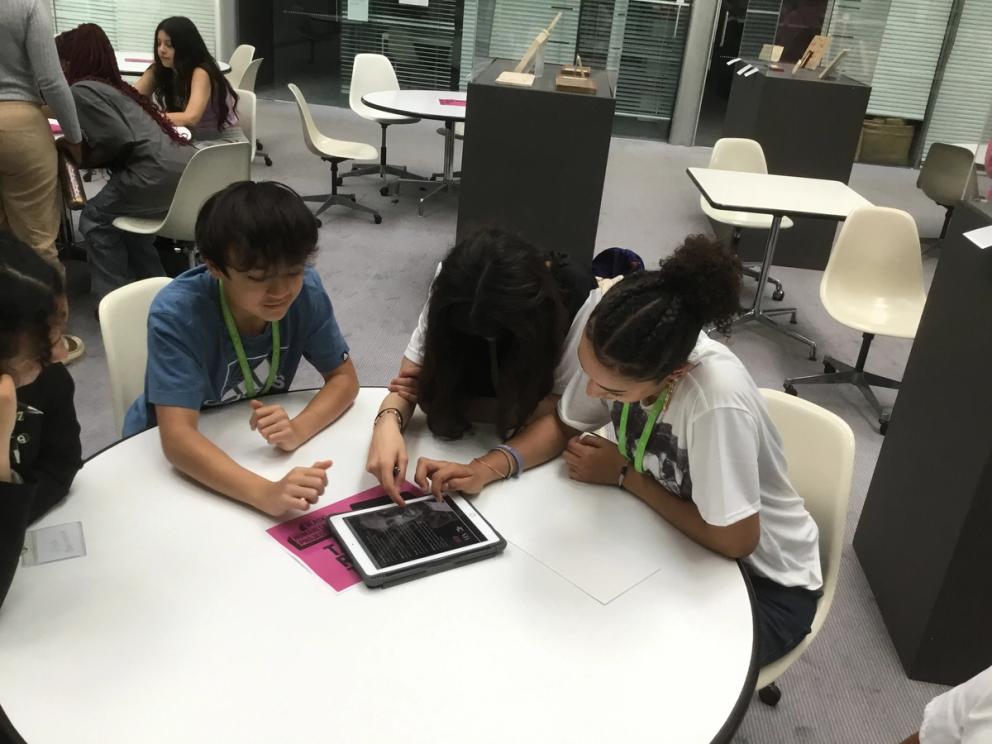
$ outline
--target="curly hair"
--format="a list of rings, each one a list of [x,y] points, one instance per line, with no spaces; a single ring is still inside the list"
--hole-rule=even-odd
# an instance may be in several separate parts
[[[497,425],[504,434],[522,426],[553,387],[555,371],[568,329],[568,315],[564,302],[564,292],[555,276],[560,273],[559,258],[542,252],[525,240],[493,228],[475,233],[451,249],[433,283],[428,305],[423,364],[420,376],[419,403],[427,414],[428,427],[438,436],[457,439],[472,428],[468,415],[469,402],[481,394],[473,385],[479,378],[490,379],[498,406]]]
[[[738,298],[741,282],[740,261],[718,243],[702,235],[689,235],[670,258],[661,262],[659,270],[638,272],[626,278],[608,291],[593,312],[586,327],[586,334],[599,361],[626,377],[638,380],[663,380],[687,361],[702,328],[711,324],[725,334],[739,311]]]
[[[55,42],[65,76],[69,85],[84,81],[101,82],[114,88],[138,104],[158,125],[162,131],[178,144],[183,145],[187,143],[151,101],[122,79],[113,48],[103,29],[98,24],[86,23],[56,36]]]
[[[157,103],[170,112],[182,111],[188,102],[193,73],[196,68],[202,68],[207,74],[211,83],[211,96],[209,104],[215,112],[218,132],[224,129],[230,112],[227,102],[229,95],[234,102],[233,110],[236,114],[238,96],[211,55],[196,25],[188,17],[174,16],[163,20],[156,26],[153,44],[155,61],[153,67],[155,89],[153,95]],[[163,65],[158,54],[158,31],[163,31],[168,35],[175,53],[172,70]]]
[[[51,334],[58,312],[58,298],[64,294],[64,282],[58,268],[40,257],[33,249],[4,230],[0,230],[0,371],[5,371],[9,362],[21,355],[31,356],[43,364],[50,362],[52,345]]]

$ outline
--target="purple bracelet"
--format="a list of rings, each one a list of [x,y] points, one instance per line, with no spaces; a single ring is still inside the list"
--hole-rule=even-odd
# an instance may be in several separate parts
[[[516,465],[515,471],[512,475],[513,478],[517,478],[524,469],[524,463],[521,454],[514,448],[505,444],[500,444],[494,448],[510,455],[513,459]]]

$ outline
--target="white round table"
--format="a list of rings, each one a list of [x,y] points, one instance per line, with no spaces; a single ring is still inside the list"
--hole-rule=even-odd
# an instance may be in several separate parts
[[[729,740],[748,705],[756,674],[751,600],[740,566],[691,543],[628,493],[570,482],[559,460],[486,490],[474,502],[510,545],[495,558],[387,589],[374,591],[358,584],[338,594],[296,561],[265,532],[274,520],[228,499],[211,494],[174,472],[161,454],[157,430],[148,431],[109,448],[85,463],[66,502],[42,520],[41,526],[82,521],[87,556],[19,570],[0,614],[0,699],[11,721],[28,742],[239,742],[328,741],[617,742],[660,741],[690,744]],[[278,453],[248,429],[248,406],[239,404],[203,414],[202,430],[238,460],[271,478],[324,457],[335,459],[323,505],[375,485],[363,468],[370,426],[384,390],[365,388],[345,417],[293,454]],[[410,454],[465,459],[493,441],[490,434],[450,443],[434,440],[418,416],[409,428]],[[313,392],[297,392],[282,398],[291,415],[302,408]]]
[[[453,171],[455,132],[455,123],[465,121],[467,93],[460,91],[428,90],[392,90],[375,92],[364,95],[361,99],[363,103],[371,108],[403,116],[442,121],[444,125],[444,152],[442,177],[437,187],[420,198],[419,213],[423,216],[423,204],[437,193],[451,191],[460,184]],[[400,186],[404,183],[414,183],[423,186],[426,180],[414,178],[400,178],[394,182],[398,194]],[[383,195],[388,194],[388,186],[383,188]]]
[[[140,77],[154,61],[154,53],[146,52],[125,51],[125,52],[115,52],[119,69],[122,76],[136,77]],[[217,59],[216,62],[221,72],[226,73],[230,71],[230,66],[227,62]]]

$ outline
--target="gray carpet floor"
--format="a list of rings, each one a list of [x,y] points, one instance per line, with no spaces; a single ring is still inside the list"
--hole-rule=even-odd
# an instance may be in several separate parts
[[[780,681],[784,696],[776,710],[754,701],[735,739],[739,744],[899,742],[918,727],[923,706],[943,688],[906,679],[850,543],[881,445],[873,413],[854,389],[810,387],[800,394],[841,415],[855,431],[857,450],[847,538],[837,596],[830,616],[815,643]],[[376,206],[384,216],[380,226],[366,216],[336,207],[323,215],[317,266],[332,297],[338,320],[348,339],[363,385],[383,386],[395,372],[435,266],[454,240],[458,197],[443,194],[427,204],[425,217],[418,217],[413,188],[397,200],[379,196],[376,178],[361,177],[344,181],[362,203]],[[598,249],[616,245],[632,248],[652,262],[668,254],[686,234],[711,230],[698,207],[698,194],[683,169],[708,163],[709,149],[671,146],[653,141],[615,138],[612,142],[597,240]],[[271,168],[256,160],[253,178],[283,181],[305,195],[329,191],[328,167],[304,148],[296,106],[276,101],[259,101],[259,136],[275,162]],[[77,403],[86,455],[115,441],[103,350],[90,296],[73,301],[71,329],[85,339],[88,354],[70,368],[77,384]],[[750,326],[737,332],[729,341],[759,385],[779,389],[784,377],[820,372],[820,363],[807,360],[805,347],[778,334]],[[776,267],[775,274],[785,283],[788,303],[799,307],[799,330],[817,341],[822,352],[853,361],[861,336],[833,321],[818,302],[819,272]],[[850,185],[875,204],[905,209],[917,219],[921,235],[937,235],[944,212],[915,189],[916,170],[856,165]],[[440,170],[443,144],[435,123],[423,122],[389,129],[389,158],[421,174]],[[329,136],[378,144],[379,128],[341,108],[313,107],[317,123]],[[879,338],[868,361],[877,373],[900,378],[911,345],[907,341]],[[308,368],[297,377],[296,388],[316,385],[320,378]],[[933,253],[924,258],[928,281],[939,254]]]

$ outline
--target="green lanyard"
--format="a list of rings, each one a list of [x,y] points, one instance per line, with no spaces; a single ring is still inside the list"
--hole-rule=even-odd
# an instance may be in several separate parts
[[[634,456],[634,465],[636,472],[644,473],[643,463],[646,447],[653,429],[659,417],[663,412],[670,397],[673,385],[669,384],[651,407],[645,426],[637,443],[637,447]],[[628,458],[627,432],[630,403],[623,403],[618,438],[618,448],[624,458]]]
[[[223,318],[236,354],[245,384],[247,395],[251,398],[256,397],[256,389],[253,375],[250,369],[240,336],[227,302],[222,281],[219,281],[219,290],[220,302]],[[280,362],[280,330],[278,321],[273,321],[271,325],[272,345],[272,354],[270,367],[266,382],[260,394],[264,395],[269,392],[277,374]]]

